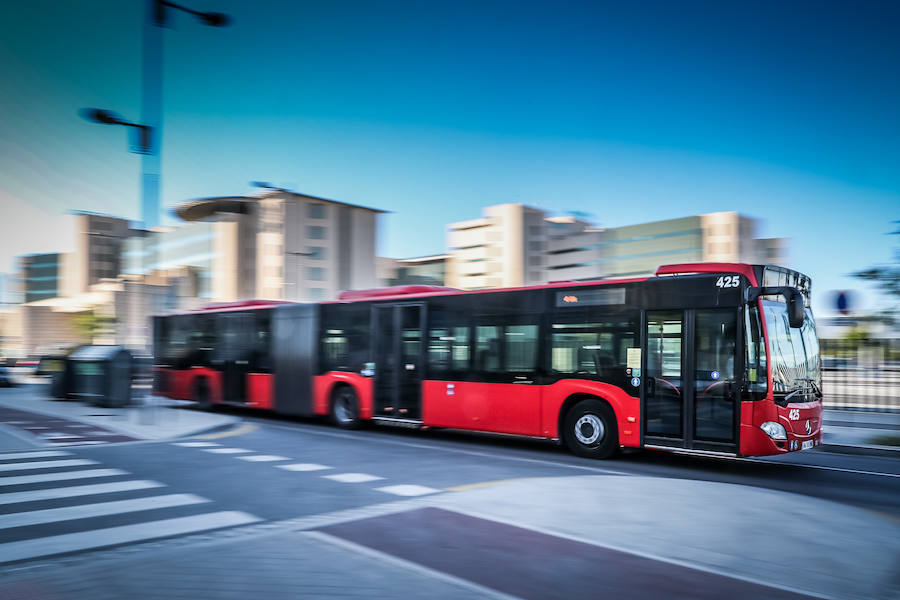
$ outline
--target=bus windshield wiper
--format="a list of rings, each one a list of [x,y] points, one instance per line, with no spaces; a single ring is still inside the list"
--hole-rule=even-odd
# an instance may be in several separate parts
[[[819,385],[814,379],[810,378],[804,378],[800,380],[809,383],[813,390],[815,394],[818,398],[822,398],[823,394]]]
[[[802,388],[798,388],[785,395],[784,400],[784,401],[788,401],[793,397],[801,392],[806,391]]]

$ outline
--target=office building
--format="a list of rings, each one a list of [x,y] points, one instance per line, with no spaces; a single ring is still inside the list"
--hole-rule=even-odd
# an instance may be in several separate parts
[[[401,259],[377,258],[378,285],[382,287],[410,285],[423,285],[446,286],[448,255],[443,254]]]
[[[720,212],[611,228],[601,228],[576,217],[549,217],[539,209],[513,204],[485,208],[483,218],[451,224],[448,228],[448,285],[464,289],[475,289],[539,284],[551,281],[643,277],[652,275],[659,265],[671,263],[711,262],[786,263],[786,239],[759,239],[755,237],[758,225],[756,220],[733,212]]]
[[[463,289],[475,289],[516,286],[537,284],[543,281],[545,253],[547,238],[546,212],[519,204],[503,204],[485,208],[481,218],[449,224],[447,232],[447,244],[450,257],[447,264],[447,285]]]
[[[277,189],[247,200],[257,207],[258,223],[256,273],[256,296],[263,299],[297,301],[314,301],[334,299],[344,290],[371,288],[377,285],[375,250],[377,217],[385,211]]]
[[[19,294],[24,302],[32,302],[56,297],[60,295],[60,269],[63,256],[58,253],[24,255],[18,258],[19,282],[18,288]]]

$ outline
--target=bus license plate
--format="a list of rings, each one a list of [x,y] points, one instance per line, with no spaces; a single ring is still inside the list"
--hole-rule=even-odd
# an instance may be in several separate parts
[[[801,449],[804,450],[813,448],[814,444],[814,440],[810,440],[806,441],[801,442]]]

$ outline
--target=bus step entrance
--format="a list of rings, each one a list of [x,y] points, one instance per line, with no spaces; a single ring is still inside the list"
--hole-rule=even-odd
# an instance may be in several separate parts
[[[422,427],[422,421],[420,420],[392,417],[388,417],[375,416],[371,420],[380,425],[384,425],[403,428],[418,429]]]

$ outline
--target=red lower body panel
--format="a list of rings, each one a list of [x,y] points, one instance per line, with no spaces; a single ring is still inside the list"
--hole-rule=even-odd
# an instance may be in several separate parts
[[[247,375],[247,395],[246,404],[251,407],[270,410],[274,407],[273,396],[273,386],[274,380],[271,374],[251,373]]]
[[[423,386],[423,423],[428,426],[443,427],[550,438],[559,438],[558,428],[561,411],[569,406],[565,402],[576,395],[589,395],[603,399],[611,406],[616,417],[620,444],[626,446],[640,446],[640,403],[638,398],[630,396],[618,387],[593,381],[572,379],[559,381],[549,386],[449,381],[424,381]]]
[[[423,423],[429,426],[444,427],[533,436],[540,436],[541,395],[542,385],[464,382],[424,381],[423,386]]]

